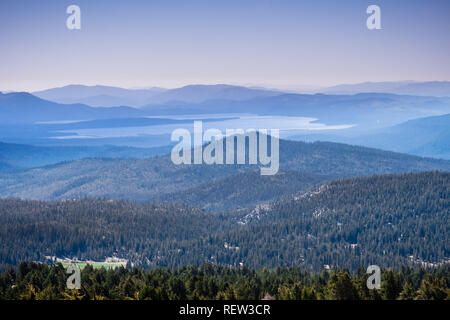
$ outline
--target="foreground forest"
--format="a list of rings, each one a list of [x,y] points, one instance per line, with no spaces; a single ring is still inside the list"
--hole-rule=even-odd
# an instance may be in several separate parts
[[[205,264],[200,267],[188,266],[175,269],[158,269],[145,271],[137,268],[127,269],[122,267],[115,270],[95,269],[91,266],[84,267],[81,274],[81,290],[71,290],[66,287],[67,274],[62,264],[50,265],[23,262],[16,268],[11,268],[0,275],[0,300],[12,299],[35,300],[98,300],[115,299],[138,300],[198,300],[202,299],[239,300],[279,299],[284,300],[405,300],[450,300],[450,267],[428,270],[422,269],[416,270],[404,267],[398,270],[382,270],[381,290],[369,290],[366,285],[367,277],[362,266],[353,275],[344,270],[328,272],[324,271],[319,274],[311,274],[297,267],[269,269],[265,268],[256,270],[244,267],[240,268]]]

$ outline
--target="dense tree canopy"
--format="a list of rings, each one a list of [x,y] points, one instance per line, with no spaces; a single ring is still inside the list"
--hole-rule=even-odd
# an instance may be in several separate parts
[[[362,268],[352,274],[345,270],[312,274],[304,271],[297,267],[269,269],[265,268],[257,270],[208,264],[200,266],[187,266],[175,269],[163,269],[145,270],[134,268],[130,269],[120,268],[115,270],[95,269],[91,266],[84,267],[81,276],[81,288],[72,290],[66,287],[67,274],[61,264],[50,266],[45,264],[27,263],[23,262],[16,268],[12,268],[0,274],[0,299],[50,300],[59,299],[75,300],[98,299],[173,300],[188,299],[194,300],[203,299],[236,299],[255,300],[269,297],[286,300],[314,300],[318,299],[337,300],[368,300],[372,299],[435,300],[450,299],[450,267],[431,270],[403,268],[399,270],[383,270],[381,290],[368,290],[366,286],[367,276]]]
[[[59,201],[0,200],[0,266],[4,269],[24,261],[46,261],[46,256],[64,257],[102,261],[107,257],[115,256],[126,259],[136,266],[145,268],[176,267],[191,264],[200,265],[206,263],[237,266],[244,265],[253,268],[287,266],[300,266],[309,271],[320,272],[327,265],[331,268],[347,268],[353,271],[360,265],[376,264],[384,268],[397,267],[405,265],[435,267],[447,263],[450,256],[450,214],[450,173],[427,172],[398,175],[386,175],[333,181],[296,194],[279,201],[270,202],[252,209],[220,214],[212,214],[184,205],[164,204],[142,204],[103,199],[78,199]]]

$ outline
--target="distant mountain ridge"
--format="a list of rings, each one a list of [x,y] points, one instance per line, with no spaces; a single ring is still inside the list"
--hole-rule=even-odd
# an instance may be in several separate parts
[[[437,158],[450,159],[450,114],[445,115],[429,117],[410,120],[404,123],[388,128],[381,133],[358,137],[353,140],[357,143],[362,144],[367,146],[422,156],[432,156]]]
[[[224,100],[239,101],[248,100],[256,98],[269,97],[282,94],[284,92],[262,89],[256,89],[239,86],[220,84],[215,85],[190,85],[175,89],[168,90],[149,99],[148,103],[157,104],[178,101],[188,103],[199,103],[210,100]]]
[[[170,102],[199,103],[211,100],[223,100],[240,101],[285,94],[293,91],[288,91],[273,89],[267,89],[263,87],[251,87],[223,84],[208,85],[200,84],[194,84],[172,89],[156,87],[145,89],[129,89],[100,85],[91,86],[83,85],[69,85],[40,91],[30,92],[34,95],[43,99],[64,104],[74,104],[78,103],[96,107],[125,106],[140,107],[151,104],[164,104]],[[361,93],[389,93],[403,95],[445,97],[450,97],[450,81],[430,81],[426,82],[410,81],[394,81],[390,82],[368,82],[352,84],[344,84],[313,90],[307,90],[308,93],[341,94],[351,95]]]
[[[390,93],[404,95],[429,96],[444,97],[450,97],[450,81],[432,81],[426,82],[404,81],[400,81],[398,82],[369,82],[354,84],[343,84],[330,87],[320,90],[320,92],[328,94],[345,94],[368,93]]]
[[[66,161],[71,161],[86,158],[105,158],[128,159],[141,159],[169,153],[172,147],[138,148],[108,145],[95,147],[75,146],[48,147],[27,145],[6,143],[0,142],[0,171],[9,170],[13,168],[20,169],[44,166]]]
[[[30,94],[23,93],[14,93],[0,94],[0,124],[29,123],[57,121],[88,120],[122,118],[135,118],[149,116],[200,114],[249,113],[263,115],[300,116],[316,118],[328,124],[358,124],[366,127],[395,124],[411,119],[438,114],[450,113],[450,98],[423,97],[376,93],[349,95],[328,95],[320,94],[312,95],[290,94],[272,95],[254,98],[247,100],[209,100],[197,103],[178,102],[174,101],[163,104],[153,104],[139,109],[128,107],[112,107],[98,108],[80,104],[60,104],[41,99]]]
[[[0,123],[31,123],[47,121],[78,120],[89,120],[113,118],[134,118],[148,116],[158,116],[196,114],[250,113],[260,115],[271,115],[313,117],[328,124],[353,124],[365,126],[387,126],[416,118],[440,114],[450,113],[450,98],[443,98],[376,93],[367,93],[351,95],[333,95],[317,94],[313,95],[297,94],[285,94],[274,91],[257,90],[225,85],[215,86],[189,86],[164,92],[153,97],[158,101],[163,95],[167,102],[154,103],[138,109],[130,107],[110,107],[100,108],[92,107],[82,104],[60,104],[44,100],[27,93],[16,93],[0,94]],[[188,102],[175,100],[180,96],[185,96],[185,99],[200,100],[202,102]],[[239,96],[241,100],[233,100],[235,96]]]
[[[165,91],[166,89],[156,87],[147,89],[127,89],[116,87],[96,85],[97,86],[73,85],[69,85],[62,87],[49,89],[40,91],[32,92],[32,94],[43,99],[59,103],[68,104],[80,103],[95,107],[127,106],[131,106],[135,107],[143,105],[147,103],[151,97]]]
[[[295,140],[318,141],[331,141],[359,145],[415,155],[420,156],[446,159],[450,159],[450,114],[413,119],[394,126],[389,127],[378,130],[374,130],[374,132],[353,137],[349,136],[316,133],[316,134],[292,136],[290,138]]]
[[[32,123],[43,121],[81,120],[117,118],[128,118],[143,115],[139,110],[129,107],[118,107],[96,108],[81,104],[60,104],[44,100],[26,92],[15,92],[13,93],[0,94],[0,124],[9,124]]]
[[[63,87],[34,92],[32,94],[43,99],[59,103],[69,104],[78,103],[96,107],[121,106],[125,106],[140,107],[151,103],[160,104],[175,101],[189,103],[196,103],[208,100],[246,100],[258,97],[266,97],[281,94],[282,92],[271,90],[251,88],[240,86],[218,84],[216,85],[188,85],[180,88],[170,89],[157,88],[145,89],[126,89],[117,87],[99,86],[70,85]]]
[[[297,116],[317,118],[320,122],[330,124],[353,124],[360,125],[364,128],[393,125],[411,119],[438,114],[450,113],[450,98],[443,98],[401,95],[380,93],[362,93],[351,95],[301,94],[284,94],[266,97],[260,97],[242,101],[218,100],[209,100],[199,103],[174,102],[165,104],[152,104],[142,108],[141,110],[153,115],[199,114],[218,113],[248,113],[262,115],[272,115]]]

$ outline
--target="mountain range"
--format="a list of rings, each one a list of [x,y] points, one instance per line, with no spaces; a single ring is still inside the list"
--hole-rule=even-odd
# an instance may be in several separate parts
[[[96,108],[81,104],[60,104],[41,99],[31,94],[24,92],[16,92],[12,93],[0,94],[0,124],[4,124],[8,125],[15,124],[32,123],[48,121],[63,121],[86,120],[95,119],[124,118],[142,115],[140,111],[134,108],[128,107],[118,107]]]
[[[114,107],[96,108],[81,104],[60,104],[44,100],[27,93],[14,93],[0,94],[0,124],[12,124],[62,121],[89,120],[119,118],[133,118],[149,116],[200,114],[248,113],[262,115],[297,116],[316,118],[328,124],[354,124],[366,129],[397,124],[404,121],[416,118],[441,114],[450,113],[450,98],[407,96],[379,93],[373,93],[350,95],[328,95],[276,94],[259,90],[245,89],[247,93],[251,90],[263,96],[250,98],[247,94],[245,100],[230,100],[219,99],[224,95],[214,95],[208,87],[208,91],[215,99],[202,102],[181,102],[173,101],[148,105],[139,109],[128,107]],[[183,90],[195,90],[198,94],[197,87],[183,87]]]
[[[49,165],[61,162],[71,161],[86,158],[105,158],[128,159],[134,159],[149,158],[158,155],[168,154],[172,148],[171,146],[150,148],[136,148],[132,147],[108,145],[102,146],[54,146],[50,147],[44,146],[35,146],[29,145],[4,143],[0,142],[0,171],[15,169],[15,170]]]
[[[420,156],[446,159],[450,159],[450,114],[428,117],[410,120],[400,124],[393,126],[376,130],[369,133],[351,136],[327,133],[308,134],[304,135],[291,136],[290,139],[308,141],[332,141],[353,144],[416,155]]]
[[[83,104],[95,107],[116,106],[125,106],[140,107],[150,104],[158,104],[170,102],[200,103],[209,100],[231,100],[238,101],[284,94],[289,92],[281,90],[221,84],[213,85],[199,85],[188,85],[180,88],[168,89],[153,87],[146,89],[128,89],[117,87],[98,85],[93,86],[79,85],[69,85],[40,91],[30,92],[34,95],[43,99],[64,104]],[[397,82],[369,82],[354,84],[345,84],[317,89],[304,90],[300,92],[312,93],[337,94],[351,95],[361,93],[389,93],[402,95],[425,96],[450,97],[450,82],[444,81],[417,82],[413,81],[399,81]]]
[[[328,94],[352,94],[368,92],[377,93],[390,93],[404,95],[427,96],[431,96],[444,97],[442,96],[450,97],[450,81],[432,81],[426,82],[404,81],[397,82],[368,82],[356,84],[346,84],[334,86],[319,90],[320,92]]]
[[[449,119],[443,114],[450,114],[450,98],[446,97],[412,96],[383,93],[362,93],[350,95],[310,94],[286,94],[281,92],[225,85],[205,86],[192,85],[177,89],[163,91],[157,88],[145,90],[131,90],[144,95],[150,92],[153,98],[163,101],[138,108],[128,107],[109,107],[99,108],[81,104],[61,104],[42,99],[25,92],[0,94],[0,141],[21,144],[33,144],[57,146],[78,145],[100,146],[110,144],[115,144],[132,146],[159,147],[171,144],[170,135],[166,132],[159,135],[138,134],[122,135],[125,129],[116,130],[116,136],[109,136],[107,129],[146,127],[161,125],[179,124],[184,126],[192,122],[196,116],[208,114],[228,114],[214,121],[222,121],[239,114],[253,114],[265,117],[276,116],[310,117],[323,124],[352,126],[351,129],[341,130],[308,132],[293,139],[332,141],[366,146],[423,156],[437,157],[447,159],[449,155],[448,136]],[[67,94],[77,95],[81,91],[85,96],[99,92],[128,94],[130,90],[110,87],[102,87],[68,86],[46,92],[60,98]],[[86,140],[82,132],[87,129],[104,129],[105,134],[90,134]],[[385,89],[393,83],[378,83],[379,89]],[[37,165],[51,164],[55,162],[42,162]],[[408,82],[401,85],[410,84],[419,85],[417,83]],[[79,157],[70,158],[60,160],[73,160]],[[5,163],[2,168],[10,167]],[[107,153],[106,157],[115,155]]]
[[[116,88],[71,86],[40,93],[41,98],[28,93],[0,93],[0,140],[21,140],[23,144],[0,143],[0,268],[19,264],[21,260],[47,261],[49,256],[102,260],[112,256],[120,256],[141,267],[168,267],[206,263],[258,267],[298,266],[317,272],[328,266],[355,270],[358,266],[376,263],[384,267],[403,266],[436,266],[448,263],[449,189],[450,161],[423,157],[428,156],[445,158],[449,157],[450,97],[385,93],[325,94],[298,94],[225,85],[193,86],[176,89],[120,90]],[[97,139],[97,146],[73,145],[70,139],[55,139],[70,135],[77,137],[82,130],[117,128],[121,132],[133,127],[185,125],[204,114],[217,114],[203,121],[223,121],[233,119],[237,113],[251,113],[272,119],[278,116],[311,117],[324,124],[352,124],[354,128],[314,134],[316,140],[332,140],[336,142],[307,142],[280,140],[280,169],[275,176],[261,176],[258,165],[175,165],[170,158],[171,145],[151,149],[106,144],[110,139]],[[162,139],[161,135],[132,137],[137,141]],[[380,90],[389,90],[389,84],[376,84]],[[113,107],[121,99],[130,106]],[[29,141],[53,146],[28,145]],[[93,107],[95,101],[104,108]]]
[[[445,115],[429,117],[411,120],[406,122],[383,130],[379,133],[375,133],[368,135],[363,135],[354,139],[354,143],[387,150],[423,156],[432,156],[438,158],[450,159],[450,114]]]
[[[78,103],[96,107],[115,106],[124,106],[141,107],[150,104],[158,104],[176,101],[188,103],[196,103],[208,100],[246,100],[258,97],[266,97],[280,94],[282,92],[271,90],[250,88],[239,86],[220,84],[215,85],[190,85],[179,88],[171,89],[156,88],[144,89],[127,89],[115,87],[103,86],[93,86],[73,85],[34,92],[32,94],[43,99],[59,103],[70,104]]]
[[[363,175],[437,170],[450,171],[450,161],[423,158],[361,147],[326,142],[308,143],[280,140],[280,177],[268,178],[248,173],[252,171],[259,171],[259,167],[254,165],[176,165],[171,162],[170,155],[134,160],[128,159],[86,159],[62,163],[38,168],[0,174],[0,197],[14,197],[43,200],[88,197],[105,197],[115,199],[124,199],[144,201],[160,201],[173,199],[177,202],[195,204],[206,208],[214,207],[218,210],[243,207],[281,196],[292,191],[289,187],[277,188],[280,184],[292,182],[295,187],[302,186],[306,188],[312,184],[335,178],[354,177]],[[253,184],[255,188],[277,190],[271,195],[262,191],[259,196],[253,196]],[[247,189],[241,181],[252,181]],[[234,199],[232,204],[226,204],[227,199]],[[286,173],[294,170],[297,174]],[[196,192],[197,196],[192,196],[191,192]],[[283,176],[283,171],[289,176]],[[243,185],[237,187],[238,182]],[[293,182],[297,177],[299,181]]]
[[[285,94],[242,101],[216,100],[210,100],[200,103],[173,103],[150,105],[140,109],[152,115],[200,114],[221,113],[247,113],[263,115],[297,116],[317,118],[323,123],[330,124],[351,124],[358,125],[365,129],[396,124],[411,119],[433,115],[449,113],[450,109],[450,98],[423,97],[378,93],[363,93],[352,95],[332,95],[316,94],[312,95],[296,94]]]
[[[49,89],[40,91],[32,92],[32,94],[40,98],[62,104],[84,104],[95,107],[116,106],[131,106],[135,107],[147,104],[150,100],[150,98],[165,91],[165,89],[156,87],[147,89],[128,89],[116,87],[98,85],[94,86],[76,85],[70,85],[62,87]]]

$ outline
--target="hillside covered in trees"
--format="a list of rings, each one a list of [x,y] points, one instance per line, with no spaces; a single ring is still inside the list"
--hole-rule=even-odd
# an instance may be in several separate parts
[[[163,202],[186,204],[193,206],[200,207],[205,210],[213,212],[218,212],[230,210],[236,210],[255,206],[262,202],[278,199],[290,194],[309,188],[313,186],[333,179],[334,175],[308,174],[296,171],[289,170],[285,171],[279,171],[276,175],[270,176],[261,176],[259,171],[252,171],[244,172],[221,179],[205,183],[189,189],[165,195],[156,200]]]
[[[217,214],[184,205],[135,203],[103,199],[78,199],[58,201],[30,201],[11,199],[0,201],[0,264],[3,269],[17,265],[22,261],[47,261],[46,257],[51,256],[99,260],[114,256],[126,259],[136,266],[147,268],[164,267],[176,267],[191,264],[199,265],[207,263],[258,268],[262,267],[299,266],[308,271],[320,272],[328,265],[330,269],[343,268],[354,270],[361,265],[377,264],[384,268],[405,266],[438,266],[449,263],[450,253],[449,224],[450,196],[450,172],[425,172],[335,180],[253,208]]]
[[[264,190],[270,189],[278,191],[273,193],[277,198],[318,183],[337,178],[345,178],[375,174],[399,173],[429,171],[433,170],[450,171],[450,161],[431,159],[342,144],[325,142],[308,143],[280,140],[279,158],[281,171],[294,171],[303,177],[298,182],[293,179],[288,181],[282,176],[271,179],[255,176],[255,185],[261,186],[261,193],[257,190],[244,190],[246,177],[238,175],[246,172],[259,171],[259,165],[176,165],[171,162],[170,155],[137,160],[127,159],[101,159],[93,158],[61,163],[33,169],[0,174],[0,197],[6,198],[13,197],[26,199],[49,200],[90,197],[98,197],[142,201],[157,201],[161,199],[180,198],[181,203],[186,197],[172,194],[185,191],[190,193],[192,188],[201,188],[193,191],[215,197],[217,210],[230,207],[222,202],[235,203],[234,208],[243,207],[250,207],[257,203],[273,199]],[[283,180],[287,183],[300,188],[296,190],[288,187],[279,188],[280,184],[284,184]],[[218,187],[223,191],[213,194],[207,191]],[[238,184],[238,194],[230,195]],[[194,205],[207,206],[199,201],[194,201]],[[226,178],[230,178],[233,182],[228,184]]]

